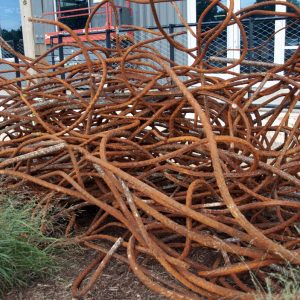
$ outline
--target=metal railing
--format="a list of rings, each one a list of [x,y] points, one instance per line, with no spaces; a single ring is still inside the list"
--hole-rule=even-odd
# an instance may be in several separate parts
[[[248,48],[246,60],[272,63],[276,62],[276,57],[274,60],[275,38],[275,21],[280,20],[286,20],[287,27],[286,29],[286,39],[285,43],[290,46],[286,50],[286,59],[290,57],[294,50],[300,43],[300,21],[295,19],[291,20],[278,17],[268,17],[266,18],[252,18],[246,19],[242,22],[248,41]],[[157,49],[161,55],[169,58],[177,64],[187,64],[188,55],[176,49],[165,40],[151,43],[152,47]],[[208,61],[211,56],[226,58],[229,50],[227,44],[227,29],[209,44],[205,59]],[[67,56],[75,52],[74,46],[67,46],[63,45],[51,53],[48,59],[50,63],[54,64],[59,61],[62,61]],[[113,45],[113,37],[115,33],[115,29],[108,29],[89,33],[90,38],[94,35],[101,35],[101,39],[95,42],[110,49]],[[127,43],[135,43],[155,37],[149,33],[132,29],[121,29],[117,33],[124,36],[131,34],[132,39]],[[162,27],[170,34],[175,34],[186,30],[182,24],[170,24]],[[241,72],[261,72],[266,70],[266,67],[262,66],[241,65]],[[51,36],[50,41],[51,47],[55,44],[61,44],[65,38],[70,36],[67,34],[61,34],[59,33],[55,36]],[[214,21],[212,22],[204,22],[200,31],[204,32],[218,25],[221,21]],[[185,33],[174,36],[175,41],[187,46],[188,40],[186,31]],[[68,63],[72,64],[76,64],[84,61],[83,56],[78,56]],[[209,63],[215,66],[224,66],[224,62],[216,62],[209,61]],[[241,49],[234,49],[239,52],[244,46],[241,38]],[[189,24],[192,28],[196,28],[197,23]],[[157,30],[157,27],[148,27],[148,29]],[[79,36],[85,34],[81,33]]]

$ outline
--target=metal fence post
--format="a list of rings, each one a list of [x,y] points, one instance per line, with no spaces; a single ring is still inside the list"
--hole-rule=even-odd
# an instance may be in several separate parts
[[[173,45],[171,43],[170,46],[170,60],[173,62],[175,62],[175,49]],[[169,34],[173,34],[174,32],[174,24],[169,24]],[[169,64],[172,66],[175,64],[171,63]]]
[[[60,46],[59,49],[59,60],[60,62],[64,60],[64,51],[63,46]],[[63,37],[62,35],[58,35],[58,44],[62,44],[63,42]],[[65,73],[62,73],[61,75],[61,79],[65,79]],[[64,65],[61,66],[64,67]]]
[[[254,22],[253,17],[250,17],[249,20],[249,48],[251,49],[254,48],[254,44],[253,40],[254,36],[253,35],[254,31],[253,28]],[[250,49],[249,53],[249,59],[252,60],[253,60],[253,50],[251,51]],[[250,64],[249,71],[251,74],[252,72],[253,67]]]
[[[15,40],[13,40],[13,48],[16,52],[20,52],[18,50],[18,42]],[[19,64],[19,58],[16,56],[14,56],[14,62],[17,64]],[[16,71],[16,78],[20,78],[20,71],[18,68]],[[21,86],[21,82],[19,82],[17,83],[20,88]]]
[[[51,62],[53,66],[55,63],[55,54],[53,50],[51,53]],[[50,39],[50,46],[52,49],[54,44],[53,41],[53,36],[51,36]]]
[[[110,50],[111,46],[111,31],[110,29],[106,29],[106,48],[109,48]]]

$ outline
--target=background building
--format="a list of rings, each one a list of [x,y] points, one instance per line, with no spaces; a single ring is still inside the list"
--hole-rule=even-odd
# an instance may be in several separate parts
[[[100,2],[99,0],[20,0],[25,52],[29,56],[37,56],[44,52],[52,37],[56,35],[62,30],[56,26],[37,23],[33,24],[27,21],[29,16],[58,20],[80,33],[93,6]],[[252,48],[258,48],[253,51],[249,51],[248,58],[268,62],[281,63],[292,54],[299,45],[300,28],[299,21],[285,19],[263,18],[259,16],[244,23],[245,31],[250,38],[249,43]],[[236,59],[240,57],[240,50],[243,46],[240,30],[237,25],[229,26],[209,47],[209,54]],[[119,18],[122,24],[133,24],[145,27],[156,26],[149,5],[141,5],[122,0],[117,0]],[[101,41],[106,38],[104,34],[94,35],[95,31],[102,31],[106,29],[114,30],[114,19],[111,8],[105,4],[102,10],[93,18],[89,30],[93,39]],[[176,2],[184,18],[190,23],[197,22],[198,17],[210,2],[206,0],[182,0]],[[156,5],[159,18],[162,24],[167,27],[171,24],[181,24],[173,7],[170,3],[161,3]],[[206,30],[214,26],[225,17],[225,10],[213,8],[207,16],[202,30]],[[184,34],[175,39],[188,47],[192,47],[197,44],[191,34]],[[263,0],[235,0],[235,11],[255,3],[261,2]],[[165,41],[154,44],[161,54],[168,56],[170,52],[168,43]],[[175,50],[175,61],[184,64],[191,62],[186,54]],[[286,11],[285,5],[266,5],[265,9],[280,11]],[[135,32],[133,42],[148,38],[143,32]],[[292,3],[300,5],[298,0],[284,0]],[[229,6],[229,0],[221,0],[222,4]],[[175,27],[173,31],[181,31],[185,28]],[[235,71],[240,71],[240,66],[236,66]],[[58,41],[52,38],[52,44]],[[244,72],[248,68],[242,67]]]

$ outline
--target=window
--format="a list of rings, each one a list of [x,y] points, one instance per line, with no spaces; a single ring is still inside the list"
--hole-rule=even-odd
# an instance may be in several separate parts
[[[205,22],[210,21],[216,21],[225,18],[226,12],[222,9],[220,7],[214,6],[206,15],[204,19]],[[196,2],[197,18],[198,21],[199,17],[203,12],[209,5],[211,2],[208,0],[197,0]],[[227,0],[222,0],[221,3],[225,5],[226,5]]]
[[[286,46],[291,48],[292,49],[293,46],[298,46],[300,43],[300,23],[299,19],[292,19],[288,18],[286,23],[287,27],[286,32]],[[300,7],[300,1],[298,0],[290,0],[287,2],[289,2],[296,5],[296,6]],[[288,7],[287,10],[289,12],[293,12],[293,9]]]
[[[241,9],[244,8],[245,8],[251,5],[267,1],[272,1],[270,0],[242,0],[240,1],[241,3]],[[275,5],[264,5],[258,8],[260,10],[270,10],[274,11],[275,9]]]
[[[58,13],[58,20],[68,26],[73,30],[85,28],[84,27],[88,17],[88,0],[56,0],[56,5]]]

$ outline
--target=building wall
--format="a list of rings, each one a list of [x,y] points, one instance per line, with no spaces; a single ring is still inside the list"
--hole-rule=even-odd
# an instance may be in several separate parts
[[[38,56],[42,54],[46,49],[45,42],[44,44],[44,39],[45,33],[50,32],[54,32],[55,30],[55,26],[50,24],[38,23],[34,23],[33,26],[33,32],[34,36],[33,36],[35,44],[35,48],[36,56]],[[51,15],[43,17],[43,14],[49,12],[54,12],[54,3],[53,1],[45,0],[34,0],[34,5],[32,5],[32,16],[38,18],[42,18],[46,19],[53,20],[55,19],[55,15]]]
[[[150,6],[141,4],[131,3],[131,6],[133,14],[133,24],[142,27],[147,27],[156,26]],[[172,4],[168,3],[160,3],[156,5],[158,16],[163,26],[167,26],[170,24],[182,24]],[[34,25],[34,38],[36,53],[36,57],[45,51],[44,40],[45,33],[55,31],[55,26],[47,24],[35,23]],[[54,12],[55,9],[53,0],[34,0],[35,5],[32,9],[32,15],[35,17],[40,17],[47,12]],[[157,49],[160,54],[166,57],[170,57],[170,44],[165,40],[150,44]],[[181,64],[186,64],[188,60],[186,54],[175,49],[175,61]],[[141,31],[134,33],[134,42],[138,42],[155,36]],[[187,19],[187,0],[186,0],[176,2],[182,14],[183,18]],[[185,35],[181,35],[175,38],[176,41],[186,45],[188,44],[188,38],[186,34]],[[93,17],[99,19],[91,22],[93,26],[99,26],[99,22],[103,25],[103,19],[101,23],[100,21],[101,15]],[[115,5],[125,6],[127,5],[125,0],[116,0]],[[55,17],[53,14],[52,15],[43,17],[54,21]],[[98,0],[90,0],[90,5],[94,5],[97,4]],[[174,31],[182,31],[185,29],[183,28],[175,28]]]
[[[269,43],[271,50],[264,51],[272,56],[271,62],[281,63],[296,50],[299,42],[295,41],[290,45],[287,41],[283,43],[286,39],[286,34],[289,41],[296,38],[296,27],[292,24],[293,31],[289,30],[279,30],[286,27],[286,20],[277,20],[268,30],[267,25],[269,24],[264,24],[254,33],[262,36],[263,32],[272,34],[274,25],[278,32]],[[241,43],[239,30],[236,25],[226,29],[223,34],[210,45],[210,56],[219,55],[218,52],[223,52],[222,56],[230,58],[237,59],[239,55],[239,51],[231,51],[226,49],[240,49],[243,45]],[[36,23],[32,24],[26,23],[26,18],[21,9],[23,26],[26,30],[27,34],[25,34],[24,43],[30,45],[34,40],[34,45],[24,48],[35,48],[35,57],[45,51],[44,38],[45,33],[55,31],[55,25]],[[156,26],[152,13],[150,5],[131,3],[133,14],[133,24],[144,27]],[[171,3],[160,3],[156,5],[158,17],[162,25],[167,26],[170,24],[179,24],[181,23]],[[45,12],[54,12],[54,0],[32,0],[27,2],[32,9],[32,17],[41,17]],[[196,0],[184,0],[180,1],[176,1],[184,19],[191,23],[196,22]],[[160,41],[150,44],[157,49],[158,53],[166,57],[170,57],[170,44],[166,41]],[[195,40],[190,34],[186,34],[175,37],[176,41],[190,48],[195,47]],[[175,49],[175,62],[182,64],[191,64],[193,59],[188,59],[186,54]],[[134,34],[134,41],[138,42],[155,36],[141,31]],[[244,0],[235,0],[235,9],[237,9],[245,4]],[[116,5],[126,6],[126,0],[115,0]],[[101,0],[89,0],[91,5],[97,4]],[[24,1],[20,0],[21,7],[26,12]],[[276,10],[286,9],[284,6],[277,5]],[[51,15],[43,18],[55,19],[55,15]],[[176,32],[184,30],[184,27],[173,30]],[[229,0],[221,0],[223,4],[229,3]],[[32,56],[33,51],[27,51],[27,55]],[[266,61],[263,56],[257,60]],[[97,18],[96,23],[100,23],[98,14]],[[237,67],[236,72],[239,72],[239,67]],[[168,31],[168,27],[164,30]],[[25,38],[30,36],[30,39]]]
[[[150,5],[145,5],[133,3],[132,2],[131,6],[133,10],[133,24],[144,27],[156,26]],[[177,15],[175,10],[171,3],[159,3],[155,5],[157,10],[157,14],[162,26],[167,26],[170,24],[181,24],[181,22]],[[165,40],[163,41],[152,43],[152,44],[163,56],[170,57],[170,44]],[[187,0],[180,1],[175,1],[180,10],[184,19],[187,20],[188,10]],[[187,54],[179,51],[175,49],[175,61],[180,64],[187,64],[188,60]],[[135,33],[135,41],[143,40],[148,38],[155,37],[148,34],[141,32],[137,32],[139,33]],[[176,41],[186,46],[188,43],[188,37],[186,33],[185,35],[181,35],[175,38]],[[174,31],[176,32],[183,31],[184,27],[179,28],[175,28]],[[168,28],[164,30],[168,32]]]
[[[134,14],[134,24],[138,25],[147,26],[156,26],[154,19],[152,15],[152,11],[150,5],[145,5],[133,3],[131,4]],[[157,13],[160,21],[162,25],[177,24],[181,24],[181,23],[172,4],[168,3],[160,3],[155,5],[157,9]],[[187,0],[177,1],[176,3],[182,13],[183,18],[187,20]]]

